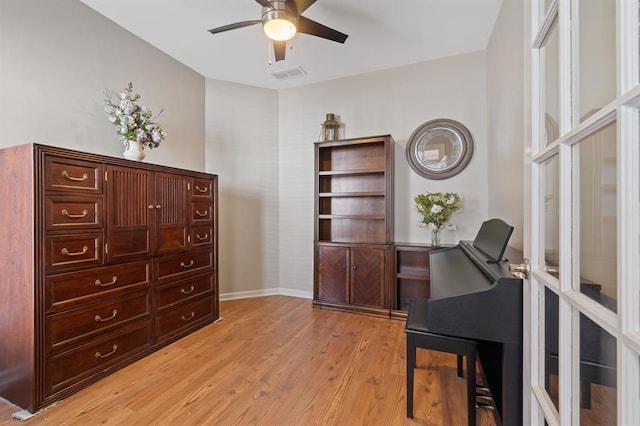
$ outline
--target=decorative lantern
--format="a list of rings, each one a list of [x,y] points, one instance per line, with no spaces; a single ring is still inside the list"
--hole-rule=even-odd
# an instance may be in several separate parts
[[[322,124],[322,132],[321,137],[323,141],[338,140],[340,139],[340,131],[341,123],[335,118],[335,114],[331,113],[326,113],[326,120]]]

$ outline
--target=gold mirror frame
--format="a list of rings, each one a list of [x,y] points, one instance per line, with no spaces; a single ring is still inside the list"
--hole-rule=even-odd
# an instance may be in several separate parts
[[[473,139],[469,131],[463,124],[451,119],[436,119],[427,122],[418,127],[409,138],[406,148],[407,161],[413,170],[419,175],[428,179],[436,180],[447,179],[460,173],[469,163],[473,154],[474,146]]]

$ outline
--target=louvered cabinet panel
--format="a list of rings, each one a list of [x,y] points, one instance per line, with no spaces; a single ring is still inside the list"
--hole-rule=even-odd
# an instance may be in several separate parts
[[[188,242],[187,238],[188,234],[189,216],[187,205],[188,201],[188,188],[189,178],[183,176],[164,173],[155,173],[156,189],[155,194],[155,217],[157,233],[157,254],[163,254],[186,249]]]
[[[153,196],[154,185],[152,172],[144,170],[113,166],[107,166],[107,242],[108,246],[107,259],[108,263],[144,258],[154,254],[154,241],[151,237],[155,231],[154,221],[156,206]]]

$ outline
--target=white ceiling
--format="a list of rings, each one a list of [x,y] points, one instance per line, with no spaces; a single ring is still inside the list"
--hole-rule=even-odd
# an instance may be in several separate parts
[[[411,64],[485,49],[503,0],[319,0],[304,12],[303,16],[350,35],[344,45],[305,34],[298,34],[293,40],[293,49],[286,52],[286,59],[269,65],[270,45],[259,24],[213,35],[206,30],[235,22],[260,19],[262,7],[254,0],[80,0],[137,36],[206,77],[273,89],[280,89]],[[272,73],[301,66],[308,74],[297,78],[277,80]]]

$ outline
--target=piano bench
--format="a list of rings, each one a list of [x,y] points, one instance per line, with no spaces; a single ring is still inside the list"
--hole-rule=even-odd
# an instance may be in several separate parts
[[[476,390],[476,376],[475,372],[476,350],[476,341],[429,332],[427,324],[427,299],[412,299],[408,312],[405,330],[407,337],[407,418],[413,418],[413,406],[414,372],[416,361],[416,348],[420,348],[455,354],[459,356],[457,360],[458,376],[461,377],[462,357],[466,356],[468,422],[469,426],[475,426],[476,422],[475,400]]]

